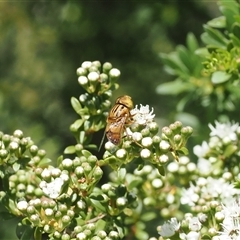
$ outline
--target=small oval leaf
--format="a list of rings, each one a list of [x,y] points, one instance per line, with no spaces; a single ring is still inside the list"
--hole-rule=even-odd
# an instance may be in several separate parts
[[[211,80],[213,84],[220,84],[226,82],[231,78],[231,74],[221,71],[216,71],[218,72],[214,72],[212,75]]]

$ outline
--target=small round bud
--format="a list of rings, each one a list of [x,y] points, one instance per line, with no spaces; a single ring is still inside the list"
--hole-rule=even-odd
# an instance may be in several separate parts
[[[172,130],[168,127],[163,127],[162,129],[162,133],[168,138],[169,138],[173,136],[173,134]]]
[[[157,189],[162,187],[163,185],[163,183],[161,179],[157,178],[155,178],[152,182],[152,186]]]
[[[51,172],[49,171],[50,170],[45,168],[42,172],[41,175],[42,178],[45,179],[49,179],[51,176]]]
[[[7,157],[8,153],[9,152],[5,149],[0,149],[0,158],[2,158],[2,159]]]
[[[36,214],[31,214],[30,219],[30,221],[36,225],[38,225],[40,223],[40,219],[38,215]]]
[[[151,154],[150,150],[145,148],[141,150],[140,155],[143,159],[147,159],[150,158]]]
[[[36,211],[34,206],[28,206],[27,208],[27,212],[28,214],[32,214],[36,212],[34,211]]]
[[[108,75],[104,73],[101,73],[100,76],[101,82],[107,82],[108,78]]]
[[[52,209],[50,208],[46,208],[45,211],[45,215],[49,217],[53,216],[54,213]]]
[[[19,148],[19,144],[16,142],[14,141],[9,144],[9,149],[15,151],[13,150],[17,150]]]
[[[157,134],[157,133],[159,129],[158,124],[156,122],[152,122],[148,124],[148,127],[151,133],[153,134]]]
[[[181,139],[181,135],[177,134],[173,136],[175,137],[173,139],[176,144],[179,144],[180,143],[182,138]]]
[[[170,147],[171,147],[168,141],[164,140],[161,140],[159,146],[160,149],[165,152],[169,151]]]
[[[46,151],[44,149],[40,149],[40,151],[39,149],[37,155],[42,158],[46,156]]]
[[[133,142],[134,141],[138,142],[141,141],[142,137],[143,137],[141,133],[139,132],[134,132],[132,135]]]
[[[155,136],[154,135],[152,139],[153,143],[154,144],[159,144],[161,140],[160,136],[156,135]]]
[[[82,166],[78,166],[77,168],[76,166],[75,173],[78,177],[82,177],[84,174],[84,170]]]
[[[127,155],[127,151],[124,149],[118,149],[116,153],[116,156],[120,159],[125,159]]]
[[[96,72],[90,72],[88,75],[88,77],[89,81],[94,82],[96,82],[99,78],[99,74]]]
[[[85,94],[81,94],[79,97],[79,101],[83,103],[85,103],[88,99],[89,96],[86,92]]]
[[[65,233],[63,233],[61,239],[62,240],[70,240],[71,238],[69,234]]]
[[[71,168],[73,165],[73,161],[71,159],[67,158],[65,159],[63,159],[62,164],[63,168],[66,169],[71,169]]]
[[[163,154],[159,156],[159,161],[162,165],[167,163],[169,161],[169,157],[165,154]]]
[[[107,233],[105,231],[101,230],[99,231],[98,231],[97,235],[102,239],[106,238],[107,237]]]
[[[109,233],[109,237],[114,239],[118,239],[119,237],[119,236],[118,232],[114,231],[110,231]]]
[[[102,191],[105,193],[106,193],[112,188],[111,184],[107,183],[105,185],[104,183],[101,187]]]
[[[11,139],[10,135],[6,134],[5,133],[2,137],[2,142],[3,140],[4,144],[8,144],[9,143]]]
[[[86,75],[87,74],[87,70],[85,68],[79,67],[76,72],[78,76]]]
[[[92,65],[91,61],[84,61],[81,66],[83,66],[81,67],[87,69],[91,67]]]
[[[87,239],[87,237],[85,233],[83,232],[80,233],[79,232],[76,236],[78,240],[83,240]]]
[[[98,165],[95,169],[94,173],[94,177],[97,179],[101,178],[103,174],[103,171],[102,170]]]
[[[109,72],[112,68],[112,64],[108,62],[107,62],[103,64],[103,71],[105,72]]]
[[[118,69],[114,68],[112,68],[109,73],[110,77],[114,78],[118,78],[120,75],[120,71]]]
[[[32,145],[29,150],[32,155],[33,155],[37,154],[38,150],[38,147],[36,145]]]
[[[62,222],[65,223],[69,223],[71,220],[70,216],[66,215],[65,214],[62,218]]]
[[[23,200],[23,201],[18,202],[17,204],[17,208],[21,211],[26,211],[28,207],[28,203],[27,202]]]
[[[181,130],[182,135],[186,137],[190,136],[193,132],[193,131],[192,127],[188,126],[187,127],[183,127]]]
[[[151,137],[144,137],[141,141],[142,146],[145,147],[150,147],[151,146],[153,142]]]
[[[118,199],[117,197],[116,204],[118,207],[125,207],[127,204],[127,198],[123,197],[119,197]]]
[[[223,221],[225,217],[223,213],[221,212],[216,212],[215,215],[215,219],[220,222],[222,222]]]
[[[87,207],[86,203],[84,202],[86,201],[80,200],[77,202],[77,207],[82,210],[85,210]]]
[[[20,130],[15,130],[13,134],[14,137],[21,139],[23,136],[23,132]]]
[[[148,137],[150,133],[150,130],[147,128],[145,128],[141,130],[141,133],[143,137]]]

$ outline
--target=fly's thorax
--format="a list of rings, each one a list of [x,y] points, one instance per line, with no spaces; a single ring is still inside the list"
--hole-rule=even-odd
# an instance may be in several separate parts
[[[118,98],[117,99],[115,103],[116,104],[120,104],[126,107],[130,110],[133,108],[133,102],[130,96],[126,95],[125,95],[123,96],[122,96]]]

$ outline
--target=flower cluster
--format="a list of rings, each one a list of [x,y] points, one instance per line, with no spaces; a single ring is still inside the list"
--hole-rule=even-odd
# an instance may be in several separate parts
[[[202,239],[223,240],[236,240],[240,239],[240,228],[239,221],[240,217],[239,204],[240,189],[235,187],[240,184],[235,182],[240,173],[239,164],[236,164],[236,159],[238,159],[240,128],[238,123],[220,123],[216,121],[214,126],[209,123],[210,133],[210,137],[209,142],[205,141],[200,145],[195,146],[193,150],[198,159],[197,163],[191,163],[187,157],[182,157],[178,164],[172,161],[168,166],[169,173],[173,173],[175,177],[181,178],[181,172],[187,172],[188,176],[183,174],[185,181],[179,180],[185,187],[188,180],[189,186],[186,188],[182,188],[178,193],[180,203],[191,211],[185,214],[181,221],[177,224],[177,219],[168,221],[159,228],[160,239],[186,239],[197,240]],[[197,214],[197,218],[193,216],[193,213]],[[186,167],[189,163],[193,166]]]

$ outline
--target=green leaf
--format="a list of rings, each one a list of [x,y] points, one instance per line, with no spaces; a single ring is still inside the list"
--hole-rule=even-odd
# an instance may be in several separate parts
[[[92,154],[92,153],[84,149],[83,148],[82,153],[86,158],[87,158],[93,155]]]
[[[28,240],[33,238],[33,233],[34,229],[29,226],[24,225],[22,224],[18,224],[16,229],[16,233],[17,237],[21,240]]]
[[[78,99],[74,97],[72,97],[71,100],[71,104],[73,108],[75,111],[76,112],[79,114],[81,111],[82,107]]]
[[[177,153],[185,155],[188,155],[189,153],[188,149],[185,147],[180,148],[178,151],[177,149]]]
[[[143,181],[139,178],[138,180],[137,178],[133,180],[129,183],[128,188],[130,190],[134,189],[134,188],[139,186],[142,182]]]
[[[43,234],[40,228],[38,227],[37,227],[34,232],[34,240],[42,240],[42,234]]]
[[[156,91],[158,94],[165,95],[177,95],[183,92],[186,92],[192,90],[193,87],[192,84],[185,82],[184,82],[180,80],[174,80],[176,81],[168,82],[164,83],[157,86]]]
[[[231,39],[234,46],[236,47],[240,47],[240,39],[233,34],[231,34],[233,33],[229,34],[230,38]]]
[[[213,84],[220,84],[226,82],[230,79],[232,75],[228,73],[221,71],[216,71],[218,72],[214,72],[212,75],[211,80]]]
[[[230,0],[226,1],[227,0],[221,0],[219,10],[220,8],[220,10],[226,18],[226,21],[228,30],[231,30],[232,25],[233,25],[236,20],[235,21],[235,16],[238,16],[239,14],[239,7],[238,3],[234,0]]]
[[[18,163],[14,163],[13,166],[13,170],[16,172],[19,170],[21,165]]]
[[[157,216],[155,212],[148,212],[143,214],[142,213],[141,220],[142,220],[146,222],[150,221],[156,218]]]
[[[51,159],[47,158],[43,158],[38,164],[38,167],[46,167],[50,164],[48,163],[51,163]]]
[[[79,119],[75,121],[72,125],[73,128],[75,129],[79,129],[82,125],[84,121],[83,119]]]
[[[208,25],[214,28],[225,28],[226,26],[226,18],[225,16],[221,16],[216,18],[215,18],[207,22]]]
[[[106,212],[106,208],[97,200],[95,200],[91,198],[90,199],[90,200],[93,206],[102,212],[106,213],[104,212]]]
[[[17,217],[9,212],[2,212],[1,210],[0,215],[0,220],[7,221],[5,220],[9,220],[15,218]]]
[[[206,44],[209,45],[213,45],[213,46],[222,48],[226,49],[228,42],[228,41],[222,33],[218,30],[214,29],[207,25],[204,25],[204,29],[205,31],[201,36],[202,41]]]
[[[75,146],[69,146],[65,148],[64,153],[65,154],[72,154],[76,152]]]
[[[173,52],[169,54],[160,54],[160,56],[165,66],[165,70],[169,73],[173,75],[179,75],[180,73],[184,74],[189,71],[188,70],[184,64],[183,64],[178,55],[176,52]]]
[[[224,156],[226,157],[230,157],[234,152],[236,152],[238,148],[236,147],[238,146],[232,145],[228,145],[224,152]]]
[[[199,48],[199,45],[197,40],[194,34],[193,33],[189,33],[187,36],[186,42],[187,44],[188,49],[193,53],[194,52]]]
[[[157,168],[160,175],[165,176],[165,170],[163,166],[159,165],[157,165]]]
[[[176,49],[178,54],[180,58],[180,59],[187,69],[186,73],[189,74],[191,69],[195,66],[193,64],[197,65],[196,64],[196,63],[191,61],[191,54],[185,47],[180,45],[179,47],[178,45]]]
[[[126,174],[127,172],[125,168],[120,168],[117,174],[118,176],[118,180],[119,178],[120,182],[124,182],[125,177],[126,179]]]
[[[209,54],[210,56],[208,49],[206,48],[198,48],[195,52],[196,55],[201,57],[206,58]]]
[[[233,24],[232,31],[232,32],[239,40],[240,38],[240,24],[236,22]]]

